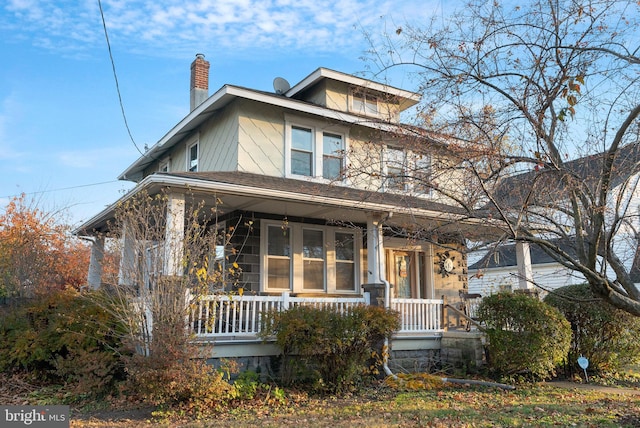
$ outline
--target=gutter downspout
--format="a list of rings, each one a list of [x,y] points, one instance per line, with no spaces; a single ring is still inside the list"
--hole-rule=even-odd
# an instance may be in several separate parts
[[[395,380],[399,379],[390,369],[388,366],[389,350],[389,342],[388,337],[385,337],[384,342],[384,347],[385,351],[383,354],[383,369],[386,375],[391,377]],[[381,279],[385,286],[385,296],[384,303],[385,309],[390,309],[390,283],[385,279]]]

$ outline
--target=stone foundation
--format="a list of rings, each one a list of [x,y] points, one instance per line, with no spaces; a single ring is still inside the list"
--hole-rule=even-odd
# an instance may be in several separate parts
[[[401,373],[405,372],[414,373],[420,372],[425,373],[430,373],[439,369],[440,357],[440,350],[434,349],[427,349],[425,350],[414,350],[392,351],[388,362],[388,366],[391,371],[395,373]]]
[[[457,368],[464,368],[471,371],[475,370],[481,367],[486,363],[484,349],[482,332],[469,332],[447,331],[444,332],[441,340],[440,359],[443,368],[450,366]]]

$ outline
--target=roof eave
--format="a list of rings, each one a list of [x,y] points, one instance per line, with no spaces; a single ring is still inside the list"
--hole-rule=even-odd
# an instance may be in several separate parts
[[[420,102],[421,98],[421,94],[414,92],[405,90],[392,86],[351,75],[339,72],[329,69],[320,67],[291,88],[284,94],[288,97],[292,97],[310,87],[324,78],[335,80],[347,83],[352,85],[365,87],[376,91],[390,94],[400,98],[404,101],[402,103],[403,110],[412,106]]]
[[[256,186],[212,181],[159,174],[153,174],[146,177],[133,189],[125,195],[77,228],[71,233],[83,236],[92,235],[106,227],[108,220],[113,219],[117,207],[142,191],[160,187],[183,188],[194,192],[203,191],[229,193],[238,196],[244,196],[254,198],[265,198],[319,205],[376,213],[392,213],[400,215],[406,214],[414,218],[420,218],[432,220],[441,220],[445,222],[462,221],[470,224],[483,223],[487,219],[471,219],[459,214],[423,208],[406,207],[390,204],[349,199],[340,199],[333,197],[318,195],[312,195],[283,190],[267,189]]]

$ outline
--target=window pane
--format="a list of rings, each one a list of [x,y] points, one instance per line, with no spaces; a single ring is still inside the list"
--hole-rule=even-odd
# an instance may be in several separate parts
[[[319,230],[303,229],[303,274],[303,289],[324,290],[325,269],[324,250],[324,235],[323,231]]]
[[[284,228],[277,226],[268,226],[268,254],[271,255],[284,256],[288,257],[291,255],[290,250],[290,245],[289,240],[290,232],[288,227]]]
[[[364,98],[362,96],[354,95],[353,98],[353,107],[354,111],[359,112],[364,112],[365,110],[364,104],[365,104]]]
[[[312,142],[312,133],[311,129],[302,128],[298,127],[292,127],[291,134],[292,132],[292,148],[311,152],[313,147]]]
[[[377,99],[372,97],[368,97],[365,101],[365,112],[371,114],[378,114]]]
[[[189,171],[197,171],[198,161],[198,144],[194,144],[194,145],[190,147],[189,154]]]
[[[305,152],[301,152],[296,150],[292,150],[291,155],[291,172],[294,174],[310,176],[312,175],[312,153]]]
[[[387,169],[387,187],[391,189],[404,189],[404,185],[405,179],[404,174],[402,169],[389,167]]]
[[[367,114],[377,114],[378,112],[377,98],[373,96],[369,95],[353,95],[353,105],[354,111]]]
[[[344,233],[336,232],[335,237],[335,243],[336,259],[346,261],[354,261],[354,235],[351,233]]]
[[[386,150],[385,156],[386,160],[387,180],[387,187],[393,189],[404,189],[405,182],[407,173],[406,168],[406,160],[404,150],[389,147]]]
[[[342,136],[333,134],[325,133],[323,135],[323,177],[329,179],[339,179],[342,174],[342,169],[344,153],[344,148]]]
[[[303,229],[303,257],[306,258],[324,259],[324,243],[323,232],[320,230],[315,230]]]
[[[343,151],[343,143],[342,136],[328,133],[323,133],[323,154],[337,156],[341,156]]]
[[[305,260],[303,267],[303,289],[320,290],[324,290],[324,260],[317,261],[313,260]]]
[[[355,288],[355,263],[351,262],[342,262],[336,261],[336,289],[343,291],[353,291]]]
[[[281,259],[269,258],[268,263],[268,288],[289,289],[290,287],[290,259]]]
[[[327,179],[342,179],[342,158],[336,158],[325,156],[323,160],[323,177]]]
[[[431,159],[429,155],[421,154],[417,154],[415,161],[415,170],[413,176],[414,188],[418,191],[429,192],[430,188],[431,172]]]

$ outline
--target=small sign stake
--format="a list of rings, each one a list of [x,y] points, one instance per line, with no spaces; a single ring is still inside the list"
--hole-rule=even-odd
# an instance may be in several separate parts
[[[588,383],[588,377],[587,372],[586,370],[589,365],[589,362],[587,358],[583,356],[580,356],[577,361],[580,367],[583,369],[585,376],[586,383]]]

